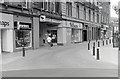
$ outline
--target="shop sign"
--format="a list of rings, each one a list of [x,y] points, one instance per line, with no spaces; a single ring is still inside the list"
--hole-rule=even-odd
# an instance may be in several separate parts
[[[13,15],[8,14],[0,13],[0,29],[7,28],[13,28]]]
[[[5,27],[9,26],[9,22],[7,21],[0,21],[0,25],[4,25],[2,26]]]
[[[47,21],[46,20],[46,16],[45,15],[41,15],[40,17],[40,21],[43,22]]]
[[[77,28],[82,29],[82,24],[80,23],[74,23],[70,22],[70,26],[73,28]]]
[[[14,22],[14,29],[21,30],[31,30],[31,24],[27,23],[18,22]]]
[[[29,25],[20,25],[19,24],[18,29],[29,29]]]
[[[54,23],[61,23],[61,21],[54,19],[50,20]]]

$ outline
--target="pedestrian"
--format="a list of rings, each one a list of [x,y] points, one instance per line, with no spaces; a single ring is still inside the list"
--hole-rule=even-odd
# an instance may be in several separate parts
[[[49,35],[47,38],[47,43],[52,47],[53,46],[52,41],[52,39]]]

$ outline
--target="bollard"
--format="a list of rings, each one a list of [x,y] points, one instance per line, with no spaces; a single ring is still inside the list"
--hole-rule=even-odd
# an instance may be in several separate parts
[[[23,46],[23,58],[25,55],[25,48]]]
[[[93,45],[93,56],[95,56],[95,47]]]
[[[93,44],[93,47],[95,47],[95,41]]]
[[[103,41],[103,47],[104,45],[104,39]]]
[[[106,45],[108,45],[108,41],[106,39]]]
[[[99,49],[97,49],[97,60],[100,60],[99,53]]]
[[[100,42],[98,40],[98,47],[100,47]]]
[[[90,50],[90,43],[88,43],[88,50]]]
[[[111,43],[111,38],[109,41],[110,45]]]

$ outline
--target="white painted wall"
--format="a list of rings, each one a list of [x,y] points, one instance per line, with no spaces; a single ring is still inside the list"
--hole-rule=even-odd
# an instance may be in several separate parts
[[[6,52],[13,52],[13,30],[2,30],[2,44],[3,48],[2,46],[3,49],[2,50]]]

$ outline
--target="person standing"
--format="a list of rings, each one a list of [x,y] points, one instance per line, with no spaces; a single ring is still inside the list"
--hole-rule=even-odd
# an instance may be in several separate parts
[[[52,39],[49,35],[47,38],[47,43],[52,47],[53,46],[52,41]]]

